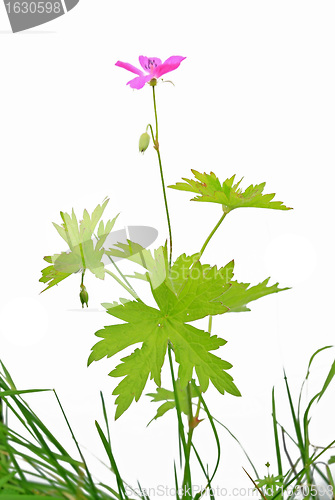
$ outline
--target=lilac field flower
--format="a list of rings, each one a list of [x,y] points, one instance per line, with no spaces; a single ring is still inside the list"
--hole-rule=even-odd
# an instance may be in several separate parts
[[[175,70],[185,58],[181,56],[172,56],[163,62],[158,57],[150,57],[140,56],[139,60],[142,70],[128,63],[118,61],[115,65],[138,75],[137,77],[126,83],[133,89],[140,89],[144,87],[145,83],[151,82],[156,80],[165,74]]]

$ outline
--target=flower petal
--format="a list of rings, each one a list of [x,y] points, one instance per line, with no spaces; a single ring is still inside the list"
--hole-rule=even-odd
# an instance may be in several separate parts
[[[133,79],[126,83],[132,88],[135,89],[139,89],[143,88],[144,85],[153,78],[152,75],[142,75]]]
[[[162,63],[161,59],[154,57],[150,57],[140,56],[139,59],[139,61],[143,69],[148,73],[152,73],[153,70],[155,70],[155,68],[162,64]]]
[[[117,61],[117,63],[115,65],[122,68],[141,76],[143,75],[143,72],[139,69],[132,65],[131,64],[119,61]]]
[[[154,76],[157,78],[161,77],[161,76],[178,68],[180,64],[187,57],[177,56],[172,56],[169,58],[162,64],[156,68],[156,71],[154,71]]]

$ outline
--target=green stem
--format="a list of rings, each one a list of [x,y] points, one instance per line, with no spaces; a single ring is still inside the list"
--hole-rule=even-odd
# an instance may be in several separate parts
[[[169,234],[169,242],[170,252],[169,263],[171,268],[172,258],[172,233],[171,224],[168,207],[166,192],[164,177],[162,165],[161,157],[159,149],[158,134],[158,118],[156,102],[155,90],[155,86],[153,86],[153,101],[154,107],[155,121],[156,131],[154,136],[152,127],[150,126],[154,147],[157,153],[159,165],[163,194],[165,207],[167,219]]]
[[[158,141],[158,119],[157,110],[156,101],[155,90],[155,86],[152,86],[153,92],[153,97],[154,109],[155,115],[156,133],[156,141]]]
[[[116,264],[112,257],[110,255],[106,254],[110,261],[113,265],[121,277],[124,281],[128,288],[131,289],[134,295],[133,296],[138,299],[139,299],[138,295],[137,295],[135,290],[131,284],[127,279],[125,275],[123,274],[121,270]],[[97,235],[95,235],[95,238],[98,239]],[[114,274],[111,275],[114,277]],[[123,284],[122,285],[123,287]]]
[[[125,275],[124,275],[120,269],[116,264],[112,258],[108,255],[108,257],[111,262],[121,277],[124,281],[127,286],[137,295],[136,292],[133,287],[127,279]]]
[[[82,272],[81,282],[81,286],[85,285],[84,284],[84,277],[86,269],[84,268]]]
[[[228,212],[224,212],[222,216],[209,235],[203,245],[200,251],[199,255],[199,259],[200,259],[204,252],[208,244],[215,233],[223,221],[226,216]]]
[[[198,260],[200,260],[200,259],[204,252],[211,239],[223,221],[226,216],[228,212],[224,212],[222,216],[209,235],[203,245],[200,251]],[[209,316],[208,332],[211,333],[212,325],[212,316]]]
[[[137,300],[139,300],[139,298],[137,294],[130,288],[116,275],[112,272],[106,269],[105,268],[105,272],[111,276],[114,279]]]
[[[188,410],[188,414],[189,422],[192,421],[193,417],[192,401],[191,386],[191,382],[189,382],[187,386],[187,396]]]
[[[200,392],[194,383],[193,382],[193,386],[198,395],[198,396],[203,408],[207,415],[214,434],[215,439],[217,447],[217,452],[218,452],[216,464],[213,472],[211,476],[208,481],[208,483],[204,489],[200,492],[197,494],[195,498],[201,498],[201,497],[205,492],[207,488],[211,486],[211,482],[212,482],[217,472],[219,466],[221,455],[221,448],[219,439],[217,431],[214,423],[213,418]]]
[[[199,398],[196,411],[195,416],[197,418],[199,417],[201,406],[201,401]]]
[[[174,394],[177,414],[178,424],[178,429],[179,439],[181,440],[184,452],[185,462],[184,476],[183,483],[183,492],[182,499],[188,498],[192,498],[192,494],[187,492],[192,490],[191,473],[189,459],[190,452],[186,451],[190,448],[191,444],[189,444],[190,436],[189,433],[187,444],[186,442],[179,401],[176,382],[174,375],[174,373],[171,350],[172,351],[170,341],[168,344],[168,355],[170,368]]]
[[[192,441],[193,433],[194,429],[190,428],[188,432],[188,439],[186,445],[186,452],[185,461],[188,465],[187,468],[185,464],[185,467],[183,483],[182,492],[183,490],[183,498],[188,498],[187,494],[186,493],[191,485],[191,480],[190,482],[191,477],[190,464],[189,459],[190,461],[190,454],[192,445]]]
[[[187,444],[186,442],[185,457],[185,462],[189,464],[192,443],[193,431],[194,433],[193,420],[192,400],[191,393],[191,383],[189,382],[186,389],[187,391],[188,414],[188,420],[189,426]],[[188,479],[189,479],[187,473],[186,466],[185,469],[183,483],[183,491],[185,491],[187,487]]]
[[[173,365],[172,356],[171,352],[172,350],[170,342],[168,342],[168,354],[170,369],[172,381],[175,400],[177,413],[178,420],[179,434],[183,445],[184,451],[185,449],[186,443],[185,439],[183,423],[182,422],[180,409],[179,400],[176,383],[174,375],[174,370]]]
[[[80,252],[82,261],[83,269],[85,273],[86,266],[84,254],[82,243],[79,243]]]

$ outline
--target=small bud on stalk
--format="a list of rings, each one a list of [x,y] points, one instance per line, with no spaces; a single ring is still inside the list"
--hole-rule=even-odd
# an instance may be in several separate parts
[[[81,289],[80,294],[80,299],[82,306],[83,309],[85,303],[88,308],[88,293],[85,286],[82,283],[80,286]]]
[[[150,135],[146,132],[140,136],[139,143],[139,150],[142,154],[148,148],[150,141]]]

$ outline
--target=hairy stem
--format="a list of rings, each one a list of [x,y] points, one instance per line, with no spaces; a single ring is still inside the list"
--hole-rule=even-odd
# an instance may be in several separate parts
[[[166,192],[164,177],[161,158],[159,147],[158,136],[158,118],[156,102],[155,90],[155,86],[153,86],[153,99],[155,119],[155,125],[156,129],[154,135],[151,125],[150,126],[154,147],[157,153],[159,165],[163,194],[165,207],[168,226],[169,236],[169,248],[170,250],[169,261],[170,267],[172,262],[172,233],[170,217],[168,207]]]
[[[156,101],[155,90],[155,86],[152,86],[153,92],[153,99],[154,107],[155,117],[156,135],[156,140],[158,143],[158,119],[157,108]]]

